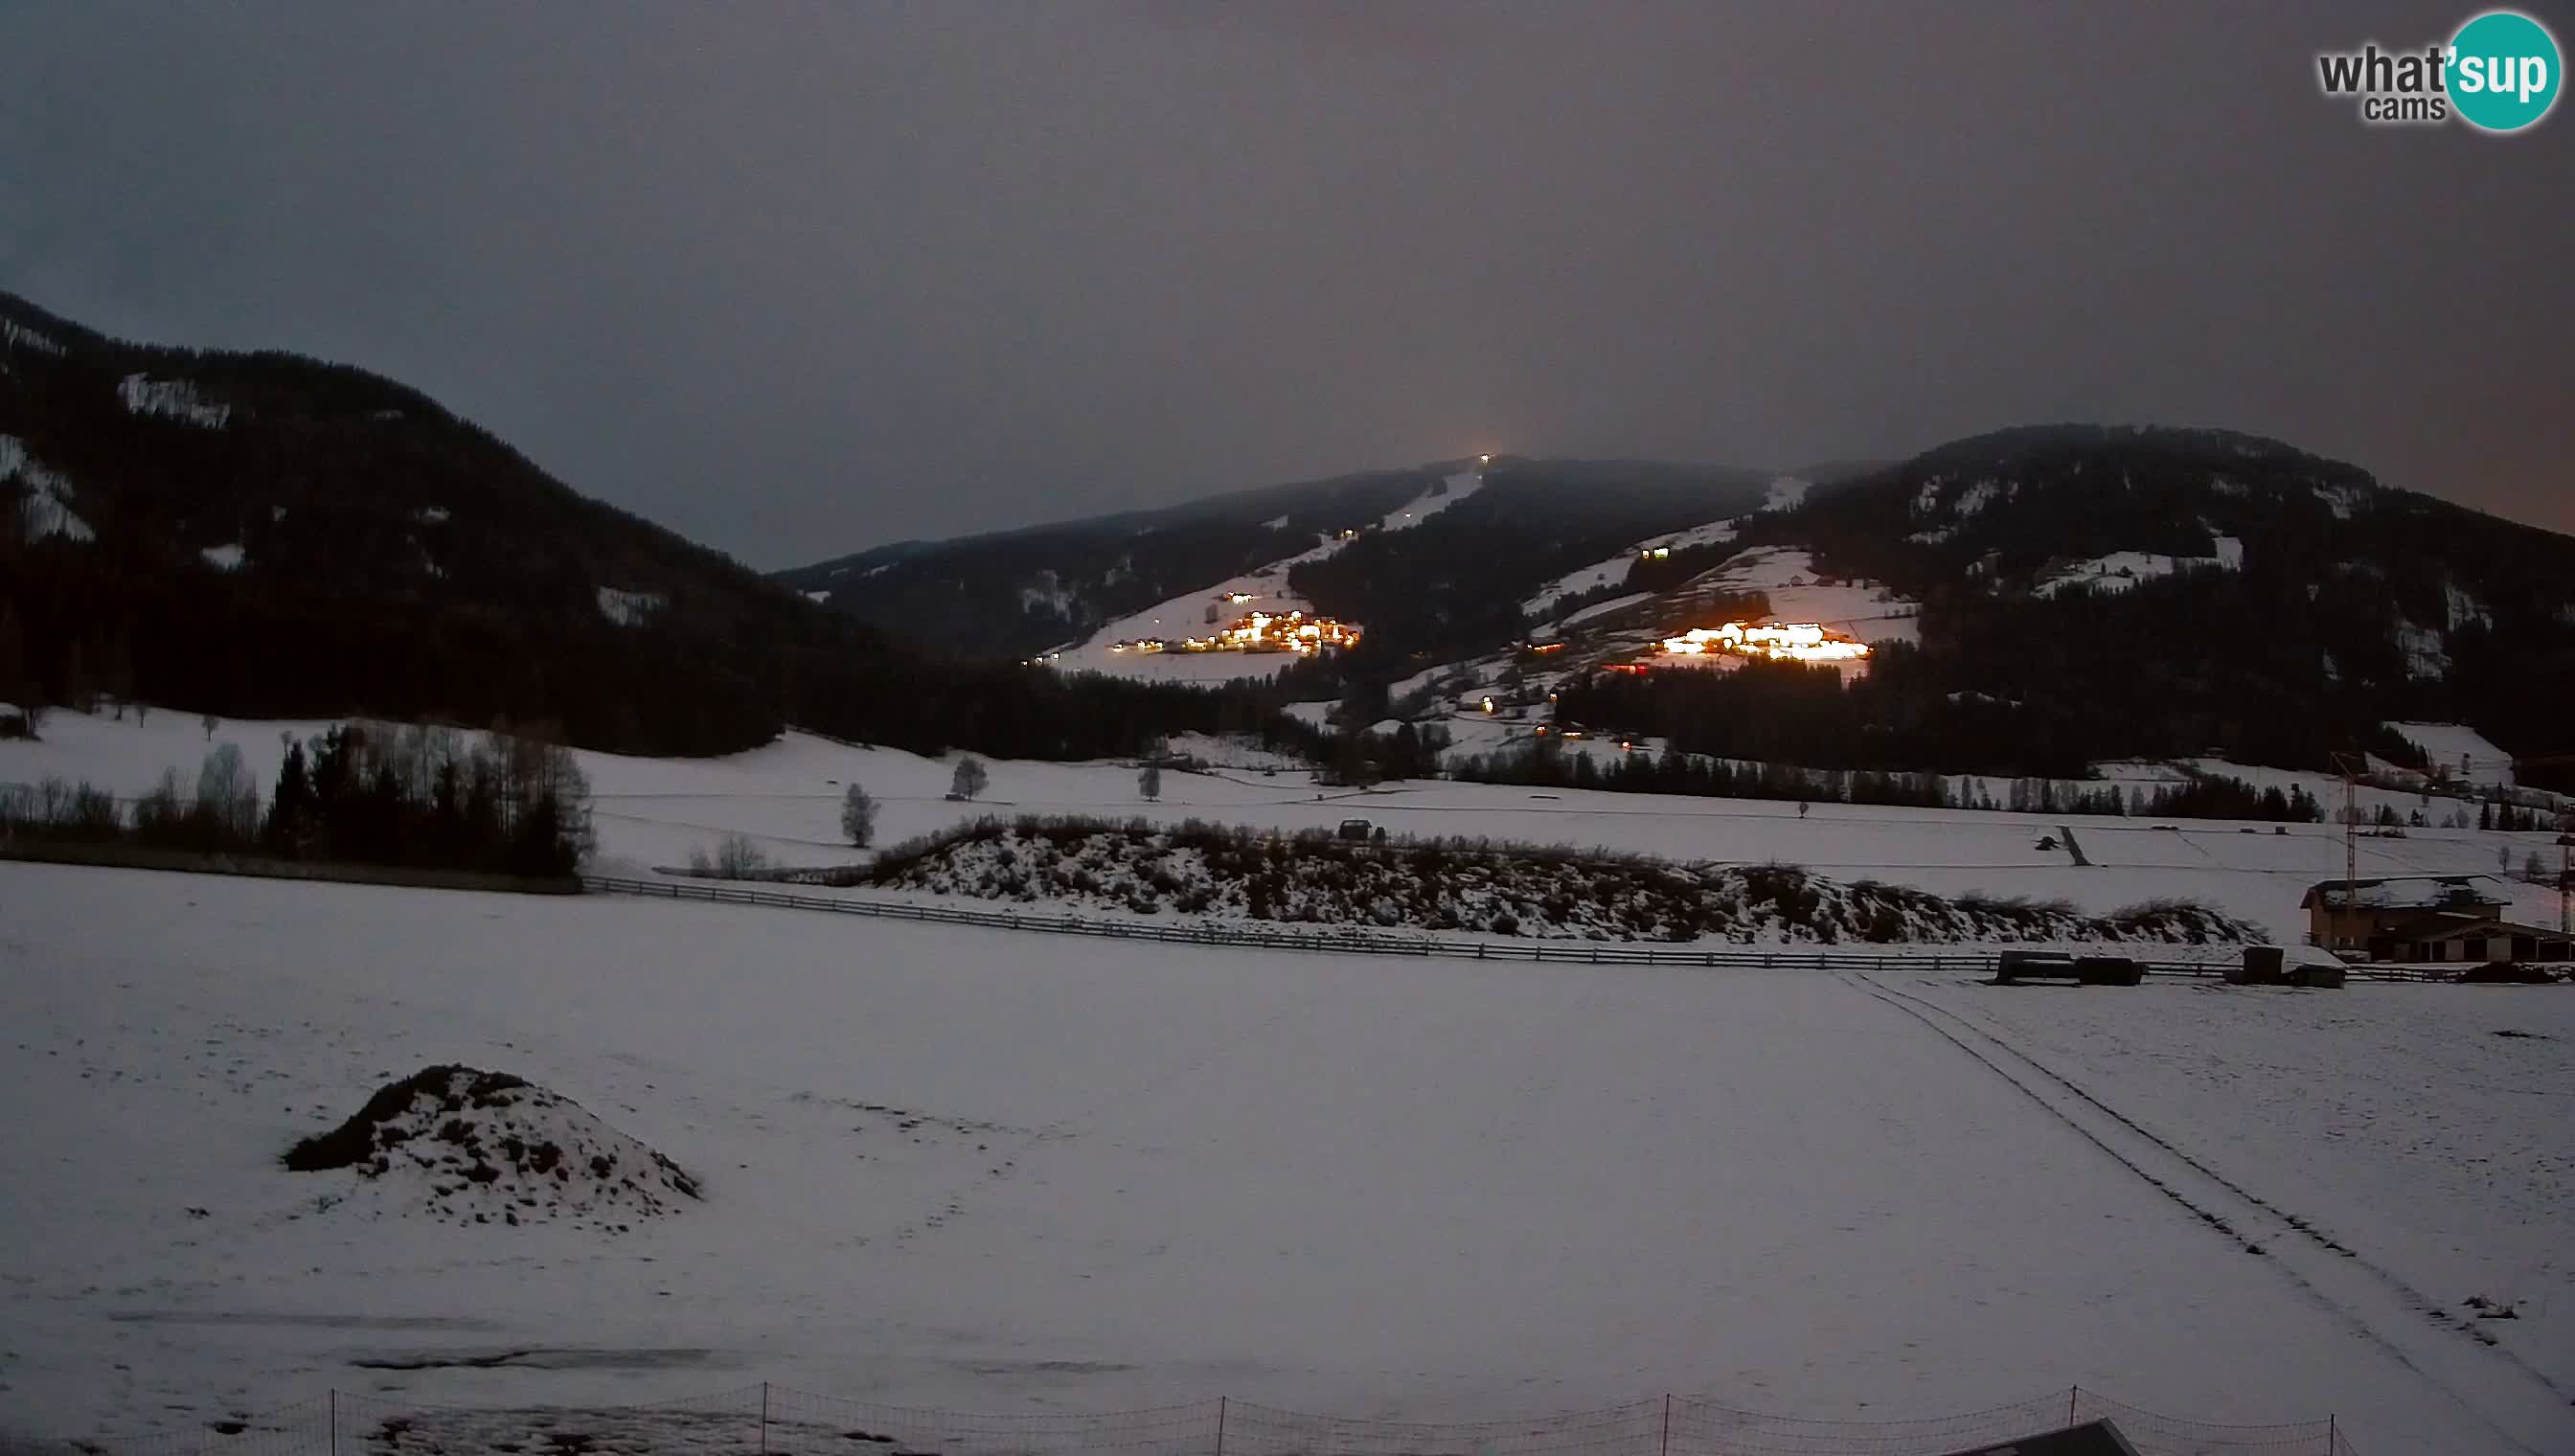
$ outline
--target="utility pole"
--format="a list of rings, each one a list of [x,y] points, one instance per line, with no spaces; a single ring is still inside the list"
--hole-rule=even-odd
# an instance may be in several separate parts
[[[2349,926],[2357,905],[2356,881],[2358,824],[2357,791],[2359,776],[2368,767],[2363,754],[2337,752],[2332,754],[2332,763],[2342,776],[2344,805],[2342,813],[2345,856],[2344,899],[2339,917],[2329,917],[2327,923],[2335,928],[2327,940],[2347,940]],[[2340,948],[2329,944],[2328,949]]]
[[[2561,850],[2561,869],[2558,884],[2561,903],[2561,935],[2575,940],[2575,909],[2570,909],[2570,898],[2575,898],[2575,832],[2561,832],[2556,841]]]

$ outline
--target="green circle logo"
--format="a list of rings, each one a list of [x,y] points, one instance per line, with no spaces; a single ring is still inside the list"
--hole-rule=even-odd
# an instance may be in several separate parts
[[[2552,34],[2530,17],[2511,11],[2493,11],[2475,17],[2458,31],[2451,43],[2444,79],[2452,104],[2464,121],[2485,131],[2512,132],[2532,126],[2549,111],[2561,87],[2561,54]]]

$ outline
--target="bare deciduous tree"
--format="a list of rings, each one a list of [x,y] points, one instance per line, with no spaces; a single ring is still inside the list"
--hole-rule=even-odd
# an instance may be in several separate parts
[[[841,817],[842,831],[853,845],[864,848],[870,845],[874,836],[879,803],[860,784],[853,782],[846,789]]]
[[[259,814],[257,785],[238,746],[228,742],[210,751],[202,762],[195,797],[201,811],[212,814],[230,830],[246,837],[257,830]]]

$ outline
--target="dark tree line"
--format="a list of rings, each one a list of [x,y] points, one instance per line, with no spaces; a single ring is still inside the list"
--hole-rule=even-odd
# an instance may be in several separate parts
[[[2259,788],[2229,775],[2200,774],[2161,786],[2080,783],[2040,777],[2014,777],[1999,800],[1982,784],[1961,789],[1940,773],[1806,768],[1773,762],[1735,762],[1668,749],[1661,753],[1623,752],[1610,757],[1605,766],[1592,755],[1555,746],[1552,739],[1537,738],[1528,749],[1501,754],[1469,756],[1451,765],[1448,776],[1470,781],[1718,797],[2072,814],[2225,818],[2293,822],[2322,820],[2323,806],[2303,789]]]
[[[192,793],[174,769],[129,805],[84,782],[73,786],[56,777],[0,794],[0,831],[44,839],[133,844],[206,853],[247,853],[286,858],[555,877],[571,874],[592,845],[588,783],[569,751],[536,737],[470,734],[429,728],[393,728],[350,724],[286,746],[265,806],[237,748],[228,743],[208,752]]]

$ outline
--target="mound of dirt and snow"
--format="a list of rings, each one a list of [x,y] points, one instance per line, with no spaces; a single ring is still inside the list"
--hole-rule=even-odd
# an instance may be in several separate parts
[[[1084,819],[986,819],[885,851],[870,870],[875,886],[1153,914],[1169,911],[1218,919],[1492,932],[1536,938],[1752,943],[2246,942],[2266,939],[2260,928],[2198,905],[2167,901],[2094,916],[2064,905],[1973,895],[1952,899],[1896,885],[1830,880],[1793,865],[1685,865],[1648,857],[1478,840],[1433,839],[1358,844],[1312,829],[1291,836],[1192,820],[1175,825]]]
[[[668,1214],[701,1195],[697,1181],[653,1148],[615,1129],[570,1099],[513,1075],[458,1065],[435,1065],[378,1089],[358,1112],[331,1131],[303,1139],[282,1156],[288,1170],[309,1173],[353,1171],[358,1187],[327,1204],[372,1203],[378,1213],[504,1225],[564,1221],[620,1232],[643,1219]]]

